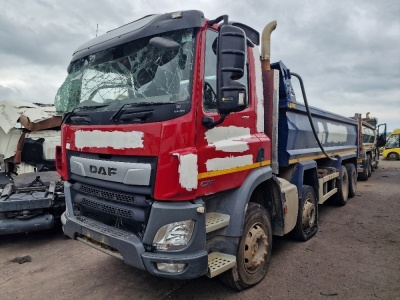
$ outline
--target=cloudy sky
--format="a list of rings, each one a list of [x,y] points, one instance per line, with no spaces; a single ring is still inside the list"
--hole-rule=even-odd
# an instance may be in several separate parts
[[[15,99],[33,102],[53,103],[55,94],[67,75],[66,70],[74,50],[84,42],[96,36],[97,25],[100,34],[149,14],[170,12],[189,9],[202,10],[207,18],[212,19],[227,13],[230,19],[244,23],[261,32],[265,24],[276,19],[279,25],[272,35],[272,61],[282,60],[288,68],[302,76],[305,83],[308,99],[311,105],[347,116],[369,112],[379,119],[379,123],[387,123],[389,131],[400,127],[400,0],[333,0],[248,0],[236,1],[188,0],[182,1],[140,0],[0,0],[0,99]]]

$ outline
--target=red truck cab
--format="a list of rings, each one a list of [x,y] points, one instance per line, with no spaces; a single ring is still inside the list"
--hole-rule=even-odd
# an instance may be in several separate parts
[[[55,99],[57,107],[67,113],[62,128],[62,147],[59,151],[58,170],[66,180],[67,211],[64,217],[64,233],[92,245],[102,241],[101,249],[121,258],[129,264],[160,276],[180,278],[190,278],[204,275],[208,268],[208,253],[206,245],[206,219],[204,198],[241,187],[253,170],[270,164],[270,139],[263,133],[264,117],[256,113],[262,105],[262,93],[255,83],[261,76],[259,55],[253,44],[259,44],[259,34],[242,24],[218,26],[220,20],[208,22],[198,10],[149,16],[116,29],[83,45],[75,52],[68,70],[69,74]],[[240,223],[227,234],[237,239],[240,235]],[[242,45],[228,52],[231,43]]]

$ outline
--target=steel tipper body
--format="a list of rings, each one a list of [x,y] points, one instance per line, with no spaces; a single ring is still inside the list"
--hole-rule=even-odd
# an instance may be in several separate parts
[[[66,113],[62,130],[62,145],[57,150],[57,169],[65,180],[66,211],[63,217],[63,229],[65,234],[158,276],[183,279],[207,275],[211,277],[219,275],[226,284],[240,290],[258,283],[266,274],[272,247],[272,234],[283,235],[291,232],[300,240],[310,239],[317,231],[317,204],[339,193],[338,203],[344,205],[350,192],[346,166],[355,171],[357,134],[352,121],[345,122],[335,115],[313,109],[311,113],[326,151],[318,150],[309,130],[303,107],[292,98],[286,101],[285,84],[291,83],[282,70],[269,70],[269,50],[262,50],[262,62],[257,47],[260,43],[260,36],[254,29],[240,23],[229,22],[227,15],[208,22],[200,11],[185,11],[168,14],[148,16],[110,32],[80,47],[73,57],[67,78],[57,94],[56,106]],[[269,48],[269,36],[274,26],[268,25],[263,34],[263,49]],[[357,181],[353,181],[353,192]]]
[[[378,121],[377,118],[371,118],[368,112],[366,118],[362,118],[362,114],[355,114],[354,119],[358,121],[359,139],[359,148],[358,165],[357,169],[358,173],[358,179],[366,181],[371,175],[373,170],[378,167],[379,159],[379,153],[377,143],[377,139],[378,135],[377,130],[377,125]]]
[[[280,77],[279,106],[278,149],[278,158],[279,166],[286,167],[294,163],[309,160],[315,160],[326,158],[315,137],[307,115],[307,109],[305,104],[297,101],[291,82],[294,77],[290,75],[290,70],[281,62],[270,65],[272,69],[279,70]],[[315,130],[318,138],[325,151],[332,157],[339,156],[355,158],[357,154],[358,138],[358,126],[356,121],[337,114],[314,107],[309,107],[310,112]]]

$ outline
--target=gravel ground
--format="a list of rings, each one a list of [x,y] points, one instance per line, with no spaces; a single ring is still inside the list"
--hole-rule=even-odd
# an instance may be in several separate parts
[[[255,287],[238,293],[222,285],[218,279],[199,278],[194,280],[175,281],[154,277],[142,271],[129,267],[121,261],[64,236],[59,227],[50,231],[4,236],[0,236],[0,299],[190,299],[400,299],[400,161],[381,161],[378,168],[367,182],[359,182],[356,196],[343,207],[338,207],[326,205],[320,206],[319,231],[315,237],[304,243],[294,241],[288,238],[273,238],[273,250],[267,277]]]

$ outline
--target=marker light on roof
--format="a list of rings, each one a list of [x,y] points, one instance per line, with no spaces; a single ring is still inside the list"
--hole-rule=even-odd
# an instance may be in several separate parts
[[[175,12],[171,14],[172,19],[175,19],[182,18],[182,12]]]

